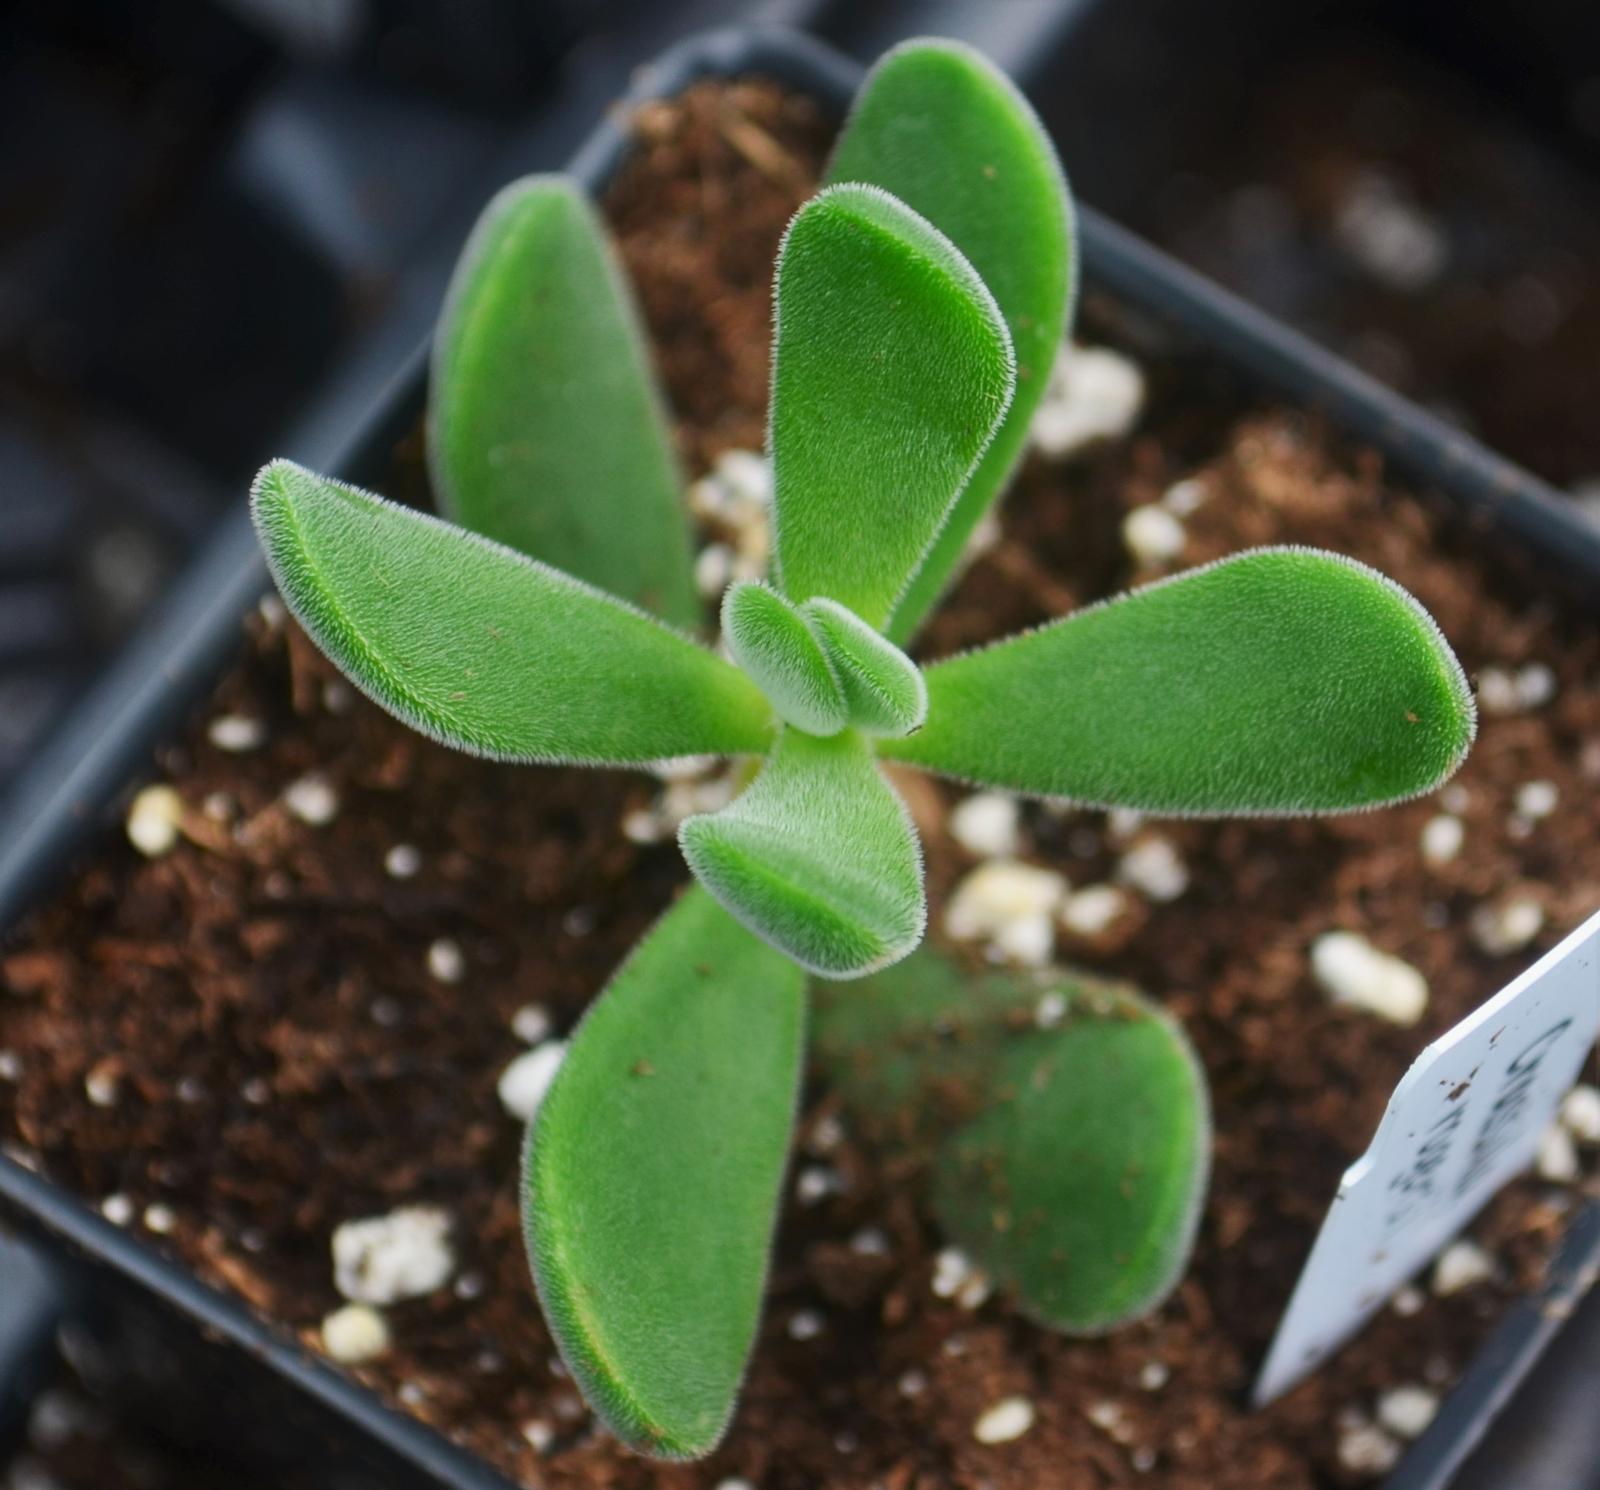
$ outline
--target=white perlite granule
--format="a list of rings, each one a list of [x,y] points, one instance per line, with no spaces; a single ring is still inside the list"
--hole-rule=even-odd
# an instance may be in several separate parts
[[[1188,536],[1182,521],[1162,504],[1144,504],[1133,508],[1125,515],[1122,525],[1122,536],[1125,549],[1138,567],[1146,569],[1164,567],[1182,557]]]
[[[1406,1384],[1391,1389],[1383,1393],[1377,1401],[1376,1415],[1378,1422],[1386,1429],[1404,1439],[1416,1439],[1428,1427],[1437,1413],[1440,1403],[1439,1394],[1423,1386]]]
[[[220,716],[211,721],[207,730],[207,738],[214,747],[228,753],[246,753],[259,749],[266,741],[266,730],[262,721],[252,717],[230,714]]]
[[[1178,899],[1187,889],[1189,882],[1188,870],[1171,841],[1159,835],[1148,834],[1139,838],[1118,860],[1117,878],[1154,902],[1165,903]]]
[[[429,945],[426,957],[428,972],[436,981],[448,984],[458,984],[463,980],[466,970],[465,956],[459,944],[451,938],[438,938]]]
[[[1059,919],[1063,929],[1076,936],[1090,938],[1102,935],[1129,909],[1129,898],[1123,890],[1113,885],[1101,884],[1087,886],[1068,895],[1061,908]]]
[[[1103,1399],[1089,1405],[1084,1415],[1092,1425],[1117,1441],[1126,1441],[1129,1430],[1127,1415],[1121,1404],[1113,1400]]]
[[[803,1168],[796,1178],[795,1191],[797,1202],[803,1206],[813,1206],[832,1195],[839,1193],[843,1188],[843,1177],[834,1169],[825,1165],[811,1165]]]
[[[1463,821],[1452,814],[1444,813],[1431,818],[1422,828],[1419,841],[1423,861],[1432,866],[1438,866],[1456,859],[1463,845],[1465,832]]]
[[[845,1125],[837,1113],[823,1113],[814,1124],[806,1145],[812,1153],[828,1153],[838,1148],[847,1136]]]
[[[1337,1456],[1341,1466],[1353,1474],[1380,1475],[1393,1468],[1400,1458],[1402,1445],[1390,1432],[1375,1424],[1363,1421],[1351,1423],[1340,1429],[1337,1445]]]
[[[1001,793],[985,792],[965,798],[949,814],[948,827],[952,837],[969,852],[978,857],[988,859],[1010,858],[1017,853],[1019,845],[1019,807],[1015,799]]]
[[[732,581],[735,562],[734,550],[727,544],[716,542],[708,545],[697,554],[694,564],[694,575],[697,590],[704,599],[713,600],[719,598]]]
[[[744,450],[730,450],[719,456],[711,473],[691,484],[689,495],[691,509],[697,516],[721,526],[731,534],[732,543],[714,543],[696,555],[695,582],[702,595],[713,599],[730,581],[761,578],[767,567],[771,543],[769,513],[772,497],[772,467],[760,453]]]
[[[936,1256],[931,1288],[936,1297],[954,1300],[961,1307],[970,1311],[979,1308],[989,1297],[992,1290],[991,1281],[986,1273],[977,1267],[961,1249],[947,1246]]]
[[[1372,946],[1366,939],[1354,933],[1338,931],[1323,934],[1311,947],[1310,962],[1313,977],[1334,1003],[1358,1007],[1399,1026],[1412,1026],[1420,1020],[1428,1004],[1428,985],[1422,974],[1409,964]]]
[[[1530,662],[1514,670],[1497,666],[1483,667],[1478,676],[1478,705],[1483,714],[1493,716],[1508,716],[1529,712],[1550,702],[1556,695],[1558,683],[1554,671],[1543,663]]]
[[[1559,801],[1559,790],[1555,784],[1547,780],[1536,780],[1525,783],[1519,788],[1514,801],[1515,812],[1527,818],[1537,820],[1548,817],[1555,811]]]
[[[109,1108],[116,1105],[120,1097],[121,1083],[120,1075],[114,1066],[108,1066],[103,1063],[94,1067],[86,1074],[84,1082],[85,1094],[91,1105],[102,1108]]]
[[[733,798],[735,782],[731,771],[704,779],[675,779],[667,781],[665,788],[648,808],[631,810],[622,820],[621,831],[629,841],[644,844],[663,842],[672,837],[685,819],[696,814],[717,812]]]
[[[1560,1109],[1560,1121],[1578,1141],[1587,1145],[1600,1145],[1600,1088],[1583,1084],[1575,1087],[1564,1099]]]
[[[284,805],[291,814],[305,824],[318,827],[328,825],[337,817],[340,805],[338,795],[333,786],[322,776],[312,773],[297,779],[285,791],[283,797]]]
[[[726,521],[742,507],[767,508],[772,502],[772,468],[766,458],[758,452],[738,448],[725,451],[717,458],[710,473],[693,483],[690,490],[690,505],[696,515]]]
[[[392,846],[386,853],[384,860],[384,870],[389,877],[400,880],[412,879],[421,870],[422,856],[419,850],[413,845],[403,843]]]
[[[1441,1297],[1453,1295],[1490,1279],[1494,1272],[1494,1263],[1488,1253],[1471,1241],[1463,1240],[1452,1244],[1439,1256],[1434,1268],[1431,1281],[1432,1292]]]
[[[1576,1183],[1581,1176],[1581,1165],[1573,1135],[1563,1124],[1553,1122],[1540,1136],[1537,1149],[1536,1170],[1540,1178],[1554,1184],[1569,1185]]]
[[[1077,347],[1069,341],[1062,345],[1029,430],[1030,441],[1048,458],[1062,458],[1104,440],[1120,438],[1132,430],[1145,402],[1145,379],[1138,365],[1110,349]]]
[[[113,1224],[120,1227],[128,1226],[133,1220],[136,1213],[134,1202],[125,1194],[119,1192],[107,1196],[101,1201],[100,1209],[104,1218]]]
[[[176,790],[166,784],[143,788],[133,797],[125,822],[125,831],[130,842],[139,853],[149,858],[159,857],[171,851],[179,841],[184,804]]]
[[[1390,1306],[1397,1315],[1403,1318],[1413,1317],[1421,1311],[1426,1302],[1426,1297],[1422,1290],[1413,1284],[1405,1284],[1390,1297]]]
[[[1008,859],[995,859],[978,866],[959,883],[945,910],[945,931],[956,940],[987,940],[992,954],[1037,967],[1048,961],[1054,946],[1053,916],[1068,886],[1060,874]]]
[[[1137,810],[1119,807],[1110,809],[1106,814],[1105,822],[1107,836],[1112,843],[1119,846],[1124,846],[1131,842],[1144,825],[1145,815]]]
[[[1335,233],[1343,250],[1373,277],[1394,290],[1409,292],[1422,290],[1442,273],[1448,260],[1448,242],[1438,223],[1417,204],[1400,181],[1381,171],[1363,170],[1354,177],[1337,209]]]
[[[984,1411],[973,1424],[973,1436],[981,1444],[998,1445],[1019,1439],[1031,1429],[1035,1421],[1035,1409],[1031,1400],[1022,1396],[1012,1396],[1000,1400]]]
[[[497,1091],[503,1106],[510,1115],[525,1123],[532,1120],[546,1096],[567,1053],[566,1041],[548,1040],[517,1056],[503,1071],[497,1085]]]
[[[431,1293],[448,1282],[455,1268],[455,1255],[450,1239],[450,1217],[438,1206],[405,1206],[387,1215],[344,1223],[336,1229],[331,1244],[336,1288],[351,1302],[382,1306]]]
[[[1481,949],[1492,956],[1504,956],[1523,949],[1537,937],[1544,925],[1544,910],[1538,902],[1526,896],[1516,896],[1481,906],[1473,914],[1471,925],[1474,938]]]
[[[555,1438],[554,1429],[547,1423],[541,1420],[531,1420],[524,1424],[521,1430],[523,1436],[536,1453],[542,1454],[548,1451]]]
[[[142,1216],[142,1221],[145,1228],[156,1235],[170,1235],[175,1229],[177,1222],[176,1213],[167,1205],[157,1202],[146,1206]]]
[[[1181,479],[1167,489],[1160,500],[1162,507],[1179,518],[1186,517],[1197,511],[1207,500],[1209,493],[1205,480],[1197,477]]]
[[[1041,915],[1014,920],[998,928],[990,942],[989,953],[991,960],[1008,962],[1030,968],[1043,968],[1052,961],[1054,950],[1054,927],[1049,916]]]
[[[801,1309],[792,1314],[786,1331],[793,1340],[806,1341],[818,1337],[825,1329],[825,1321],[818,1311],[807,1309]]]
[[[644,769],[664,783],[697,781],[709,775],[717,769],[720,763],[718,756],[703,754],[689,754],[663,758],[649,763]]]
[[[1070,1006],[1065,994],[1056,989],[1042,994],[1035,1007],[1034,1022],[1037,1028],[1046,1030],[1058,1027],[1064,1020]]]
[[[519,1041],[530,1046],[539,1044],[547,1038],[553,1026],[550,1014],[544,1006],[539,1004],[530,1004],[517,1009],[511,1020],[511,1031]]]
[[[389,1329],[384,1318],[377,1310],[366,1304],[350,1303],[327,1315],[321,1323],[321,1334],[324,1350],[330,1358],[342,1364],[354,1365],[372,1360],[384,1354],[389,1348],[391,1341]]]

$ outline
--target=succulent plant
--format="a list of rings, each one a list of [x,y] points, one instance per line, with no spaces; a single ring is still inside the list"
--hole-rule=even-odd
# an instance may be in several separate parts
[[[757,769],[731,805],[684,821],[679,842],[699,884],[668,911],[591,1008],[530,1132],[524,1209],[536,1283],[561,1349],[599,1415],[635,1448],[673,1458],[707,1453],[726,1428],[755,1330],[804,1049],[805,972],[840,981],[889,967],[918,946],[926,920],[919,843],[881,760],[1072,802],[1204,815],[1338,811],[1425,792],[1455,769],[1473,734],[1472,701],[1457,663],[1419,605],[1391,582],[1340,556],[1278,549],[1246,553],[925,669],[905,652],[1015,465],[1073,300],[1076,258],[1069,198],[1049,140],[1010,83],[964,47],[921,41],[896,49],[870,73],[838,143],[827,185],[796,214],[777,257],[769,451],[775,485],[771,576],[729,590],[720,617],[731,661],[702,645],[676,461],[629,291],[593,210],[568,181],[538,176],[505,189],[465,251],[437,337],[428,433],[442,520],[279,460],[256,479],[252,509],[276,581],[304,628],[356,685],[403,721],[456,748],[510,762],[635,767],[686,754],[748,757]],[[1018,1173],[1039,1167],[1038,1127],[979,1117],[957,1144],[1007,1148]],[[1194,1105],[1178,1102],[1170,1122],[1194,1130]],[[1017,1278],[1036,1278],[1041,1260],[1018,1257]]]

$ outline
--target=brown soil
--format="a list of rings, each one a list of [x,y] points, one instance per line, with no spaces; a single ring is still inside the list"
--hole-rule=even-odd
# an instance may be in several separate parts
[[[268,743],[249,755],[218,752],[199,719],[158,761],[191,806],[188,843],[152,862],[108,836],[67,887],[29,920],[4,956],[0,1040],[22,1069],[0,1092],[0,1138],[92,1201],[116,1192],[176,1214],[163,1245],[315,1346],[318,1320],[337,1303],[327,1245],[338,1223],[424,1200],[453,1213],[461,1259],[458,1287],[391,1310],[395,1349],[359,1375],[380,1393],[524,1481],[559,1487],[711,1487],[734,1475],[763,1490],[978,1490],[1158,1485],[1167,1490],[1297,1490],[1359,1482],[1336,1465],[1337,1420],[1394,1382],[1450,1383],[1517,1288],[1536,1278],[1574,1197],[1530,1181],[1511,1188],[1473,1228],[1500,1264],[1496,1281],[1403,1318],[1389,1310],[1326,1370],[1265,1413],[1247,1413],[1240,1400],[1343,1166],[1365,1146],[1389,1091],[1422,1043],[1460,1017],[1600,903],[1600,836],[1587,809],[1600,777],[1600,639],[1478,560],[1369,456],[1346,449],[1292,412],[1251,410],[1203,367],[1161,366],[1138,437],[1062,469],[1033,464],[1008,509],[1003,542],[973,569],[936,623],[930,653],[996,635],[1129,583],[1116,531],[1122,510],[1198,473],[1211,495],[1191,521],[1186,564],[1268,540],[1319,543],[1376,563],[1422,596],[1471,669],[1540,659],[1559,675],[1555,700],[1529,716],[1489,718],[1462,777],[1467,850],[1454,864],[1426,870],[1416,844],[1436,801],[1338,821],[1164,826],[1192,870],[1189,891],[1083,962],[1161,995],[1192,1031],[1215,1089],[1216,1176],[1192,1274],[1156,1317],[1104,1341],[1071,1342],[1024,1324],[998,1299],[971,1313],[930,1293],[934,1235],[905,1176],[838,1131],[827,1092],[811,1093],[796,1162],[828,1164],[845,1183],[821,1203],[785,1207],[766,1324],[734,1431],[708,1465],[656,1466],[626,1455],[597,1430],[557,1363],[526,1278],[514,1196],[519,1133],[498,1104],[495,1079],[518,1050],[511,1015],[537,1001],[566,1028],[684,877],[675,848],[627,842],[617,823],[656,789],[640,775],[500,768],[444,752],[347,695],[297,631],[261,619],[205,711],[263,719]],[[827,132],[806,106],[754,85],[705,89],[641,118],[643,147],[608,204],[650,318],[692,466],[761,437],[770,263],[779,231],[817,169]],[[1409,1032],[1326,1004],[1307,977],[1307,945],[1334,926],[1358,931],[1424,969],[1433,992],[1425,1024]],[[1028,811],[1029,856],[1085,883],[1105,878],[1112,861],[1103,816]],[[1541,900],[1549,920],[1535,947],[1499,960],[1478,952],[1467,928],[1472,908],[1516,885]],[[937,826],[954,793],[927,785],[913,799],[927,830],[933,914],[967,860]],[[1018,1442],[985,1448],[971,1432],[979,1412],[1012,1392],[1035,1400],[1038,1423]],[[310,828],[284,810],[284,787],[314,770],[337,788],[342,810],[330,826]],[[1515,789],[1533,778],[1556,783],[1562,808],[1524,835],[1511,821]],[[442,935],[461,943],[468,971],[457,987],[429,977],[425,950]],[[385,851],[402,842],[422,851],[414,879],[386,876]],[[869,1225],[887,1234],[890,1259],[860,1256],[847,1242]],[[815,1339],[790,1334],[799,1310],[821,1316]],[[541,1455],[522,1431],[536,1421],[555,1435]],[[1140,1386],[1153,1362],[1169,1373],[1159,1390]]]

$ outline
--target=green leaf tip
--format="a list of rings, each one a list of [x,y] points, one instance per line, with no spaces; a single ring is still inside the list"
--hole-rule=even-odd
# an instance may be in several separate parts
[[[638,609],[492,540],[281,460],[264,467],[252,487],[252,514],[268,563],[288,606],[318,646],[375,702],[418,731],[455,748],[507,762],[641,765],[678,755],[763,753],[775,738],[771,710],[754,685],[736,668]]]
[[[777,268],[769,440],[774,468],[774,552],[779,588],[793,602],[824,595],[845,605],[871,625],[882,627],[933,542],[1011,401],[1016,376],[1009,333],[990,293],[972,267],[944,235],[890,194],[869,185],[829,187],[800,209],[783,238]]]
[[[763,692],[781,719],[808,733],[824,737],[834,735],[846,726],[848,711],[840,680],[822,645],[800,611],[773,590],[758,582],[739,582],[725,592],[721,615],[724,640],[735,660]]]
[[[598,214],[578,184],[563,176],[532,176],[506,186],[483,212],[458,262],[435,338],[428,418],[428,449],[435,490],[447,516],[687,628],[700,624],[701,608],[693,582],[690,527],[667,417],[656,386],[638,311]]]
[[[829,182],[866,182],[886,189],[942,231],[969,260],[1005,316],[1015,350],[1017,382],[1010,408],[931,549],[899,602],[888,630],[893,640],[905,645],[950,582],[973,530],[1011,477],[1070,318],[1079,261],[1071,196],[1050,136],[1013,82],[983,56],[960,42],[928,38],[906,41],[885,54],[869,71],[846,120],[826,175]]]
[[[859,986],[815,991],[816,1047],[819,1063],[871,1137],[912,1151],[927,1163],[932,1207],[943,1230],[1037,1322],[1066,1333],[1093,1335],[1143,1316],[1165,1299],[1188,1263],[1209,1172],[1210,1122],[1204,1075],[1180,1028],[1156,1006],[1124,987],[1070,974],[969,973],[925,947]]]
[[[791,962],[737,925],[702,890],[691,888],[647,935],[582,1021],[530,1131],[524,1162],[523,1219],[534,1280],[563,1358],[598,1416],[629,1447],[662,1459],[696,1459],[715,1448],[729,1421],[756,1332],[802,1067],[805,1011],[804,978]]]
[[[687,818],[678,837],[687,862],[701,882],[734,917],[814,974],[833,979],[858,977],[906,956],[922,937],[926,918],[920,848],[904,805],[879,773],[866,742],[852,730],[824,740],[790,728],[752,786],[721,812]]]
[[[1301,548],[1272,548],[1236,554],[928,669],[929,723],[918,735],[882,742],[881,753],[960,779],[1044,797],[1176,815],[1282,816],[1361,810],[1427,793],[1454,773],[1476,733],[1475,709],[1465,674],[1433,621],[1414,598],[1382,574],[1343,556]]]
[[[927,712],[927,689],[920,670],[902,651],[847,608],[823,596],[806,601],[801,610],[821,642],[838,682],[851,725],[871,736],[902,736],[922,728]]]

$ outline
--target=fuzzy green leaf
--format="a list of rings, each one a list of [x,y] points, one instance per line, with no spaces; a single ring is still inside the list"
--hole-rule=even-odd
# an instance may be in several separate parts
[[[971,1079],[973,1071],[991,1063],[993,1050],[1012,1022],[1015,988],[1011,978],[997,972],[971,976],[955,962],[925,944],[897,964],[850,986],[819,985],[813,989],[815,1056],[830,1085],[868,1120],[874,1140],[925,1147],[981,1109],[985,1095]]]
[[[837,734],[846,724],[847,710],[841,682],[823,647],[799,610],[770,588],[756,582],[742,582],[727,589],[722,608],[723,636],[733,657],[760,688],[782,720],[818,737]]]
[[[1247,552],[1093,607],[1034,632],[938,664],[927,671],[929,723],[917,736],[884,742],[883,753],[964,780],[1083,803],[1192,815],[1298,814],[1359,809],[1428,792],[1455,771],[1475,734],[1475,710],[1465,676],[1435,625],[1414,598],[1375,571],[1341,556],[1300,549],[1267,549]]]
[[[1015,375],[1009,337],[994,299],[959,251],[917,214],[878,188],[849,185],[828,189],[801,208],[784,238],[777,269],[770,439],[774,466],[776,571],[783,592],[796,603],[820,594],[837,600],[880,628],[936,535],[1009,404]]]
[[[806,619],[821,642],[839,684],[851,724],[869,735],[904,735],[919,729],[926,718],[927,692],[920,670],[902,651],[845,607],[827,598],[814,598],[801,607]]]
[[[1059,990],[1067,1009],[1059,1028],[1013,1036],[991,1078],[997,1100],[941,1146],[933,1169],[933,1208],[945,1233],[1017,1299],[1022,1312],[1050,1327],[1073,1334],[1098,1334],[1141,1317],[1157,1306],[1178,1282],[1190,1256],[1209,1169],[1209,1115],[1203,1074],[1181,1031],[1154,1006],[1123,991],[1069,984]]]
[[[791,962],[740,927],[702,891],[693,887],[641,943],[584,1019],[533,1126],[525,1160],[524,1221],[535,1284],[566,1363],[598,1415],[630,1447],[662,1458],[693,1458],[710,1452],[725,1431],[756,1330],[802,1064],[805,980]]]
[[[1077,251],[1070,196],[1051,141],[1033,111],[1008,78],[974,50],[949,40],[914,40],[893,49],[874,66],[858,94],[827,173],[829,182],[862,181],[889,190],[945,233],[974,266],[1004,313],[1015,348],[1018,385],[1010,409],[929,555],[895,612],[888,634],[904,645],[948,584],[972,532],[1013,471],[1067,325],[1076,282]]]
[[[472,529],[689,628],[701,621],[682,484],[636,309],[597,213],[576,183],[560,176],[535,176],[506,186],[486,208],[458,264],[436,336],[429,414],[429,453],[436,491],[445,513]]]
[[[290,608],[316,642],[360,689],[411,727],[456,748],[507,761],[631,765],[688,753],[758,753],[770,747],[774,728],[770,709],[755,686],[733,666],[645,614],[569,576],[480,536],[280,460],[263,468],[252,490],[253,515],[271,569]]]
[[[864,740],[852,730],[824,740],[789,728],[755,782],[722,812],[689,818],[680,828],[680,843],[691,868],[713,895],[738,919],[810,971],[827,978],[854,978],[899,959],[920,941],[926,920],[920,850],[905,807],[880,774]]]
[[[1209,1115],[1203,1074],[1180,1029],[1154,1006],[1123,987],[1060,974],[967,976],[949,960],[926,948],[858,986],[816,989],[817,1058],[869,1135],[919,1153],[929,1164],[933,1208],[943,1230],[1042,1324],[1071,1333],[1096,1333],[1148,1313],[1176,1284],[1190,1253],[1209,1166]],[[1047,1029],[1037,1019],[1044,1008],[1052,1009]]]

